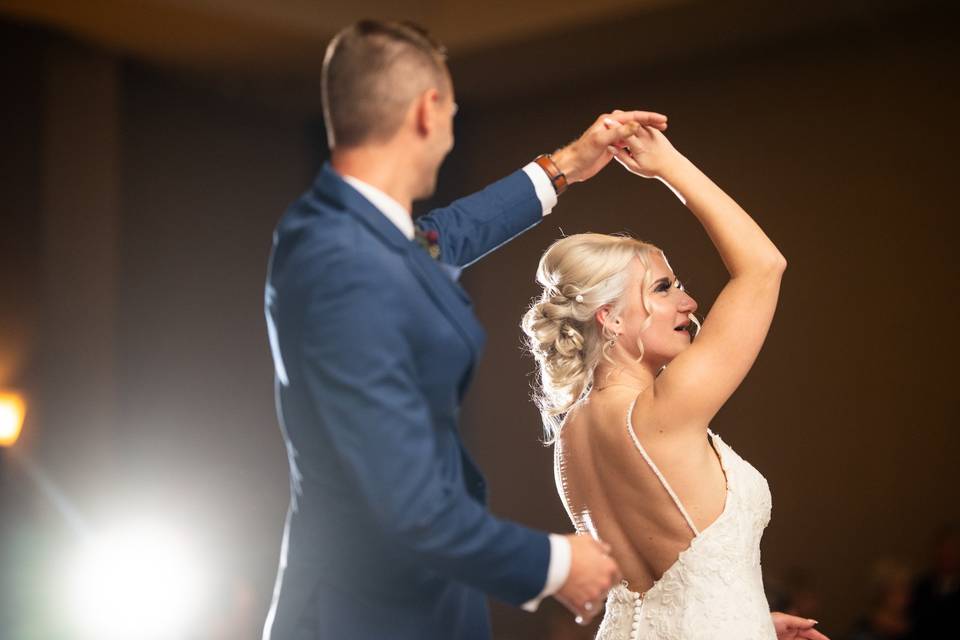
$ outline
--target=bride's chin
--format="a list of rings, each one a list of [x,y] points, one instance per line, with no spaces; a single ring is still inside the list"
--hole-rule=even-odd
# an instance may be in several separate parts
[[[685,351],[690,347],[689,343],[678,348],[670,354],[660,359],[661,362],[663,363],[660,368],[660,372],[664,368],[668,366],[676,357]]]

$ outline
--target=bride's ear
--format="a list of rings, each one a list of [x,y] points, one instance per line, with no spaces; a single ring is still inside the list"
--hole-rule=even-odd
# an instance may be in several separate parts
[[[600,330],[607,329],[612,333],[616,333],[615,327],[619,326],[621,322],[620,317],[614,317],[612,313],[612,307],[609,305],[604,305],[597,309],[594,316]]]

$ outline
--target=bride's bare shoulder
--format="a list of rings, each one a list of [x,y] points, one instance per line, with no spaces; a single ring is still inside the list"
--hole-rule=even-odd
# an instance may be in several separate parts
[[[560,439],[570,445],[588,439],[595,445],[612,444],[617,447],[626,433],[625,428],[630,407],[636,397],[629,389],[616,391],[611,389],[602,393],[592,393],[572,408],[565,418],[560,433]]]
[[[559,443],[569,442],[573,433],[581,430],[579,425],[585,420],[583,408],[588,399],[584,399],[579,402],[569,409],[563,418],[558,431],[557,439]]]
[[[565,415],[558,434],[558,442],[561,446],[576,447],[587,441],[596,419],[597,407],[592,397],[589,395],[575,404]]]

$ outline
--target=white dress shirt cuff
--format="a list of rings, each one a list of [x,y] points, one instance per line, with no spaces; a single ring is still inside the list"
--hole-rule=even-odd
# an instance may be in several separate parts
[[[522,168],[531,180],[534,186],[536,194],[541,203],[543,217],[548,215],[556,205],[558,200],[556,192],[545,171],[538,165],[534,162],[532,162]]]
[[[537,597],[523,604],[522,607],[525,611],[532,612],[536,611],[543,599],[554,594],[562,588],[568,578],[571,565],[571,557],[572,553],[569,541],[564,536],[556,534],[549,534],[550,546],[550,559],[545,586]],[[543,171],[534,165],[538,170]]]

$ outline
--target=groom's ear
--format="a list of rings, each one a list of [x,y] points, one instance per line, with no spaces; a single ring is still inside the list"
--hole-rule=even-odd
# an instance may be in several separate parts
[[[413,111],[414,122],[418,133],[425,136],[430,134],[436,125],[436,120],[440,106],[441,98],[437,88],[431,88],[422,92],[415,98],[411,107]]]

